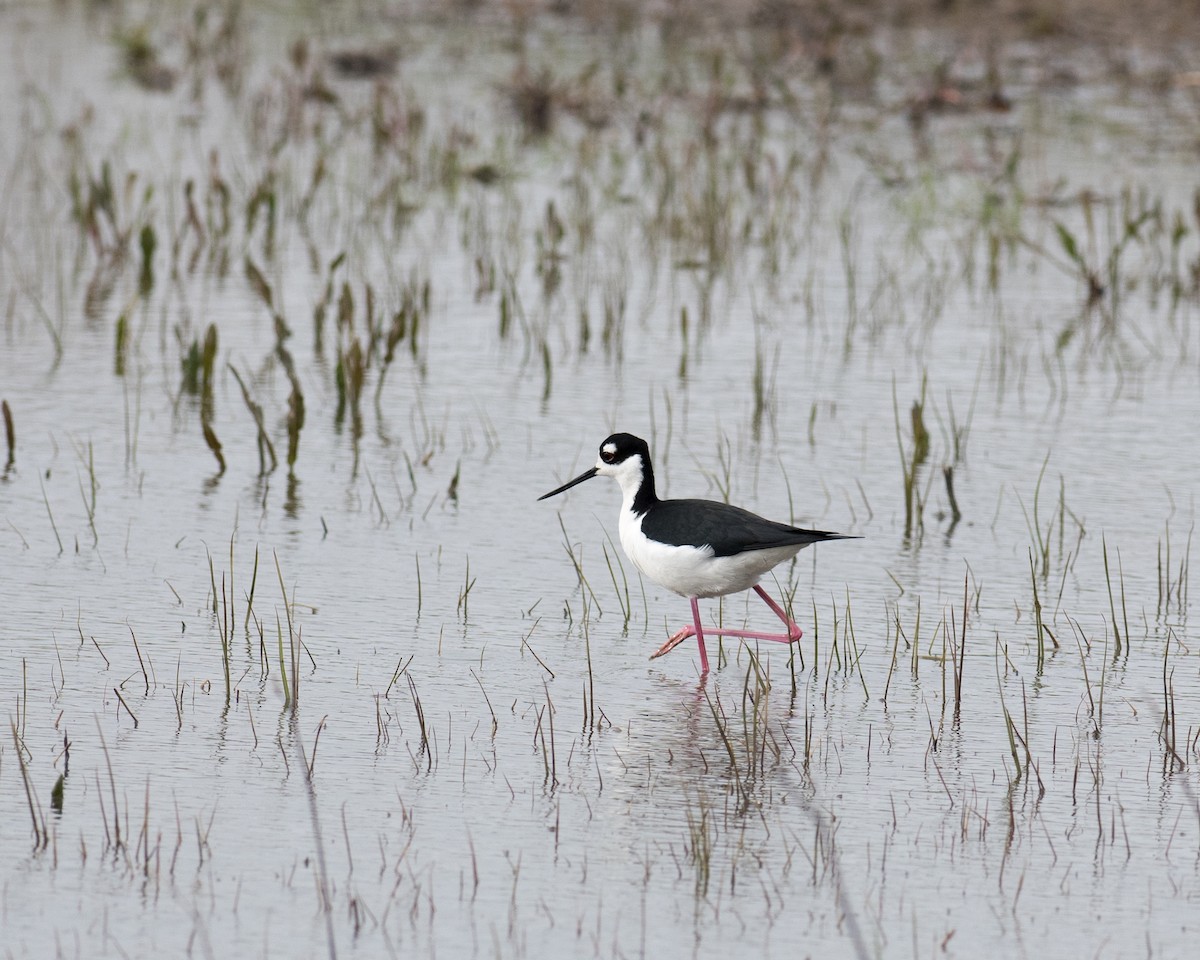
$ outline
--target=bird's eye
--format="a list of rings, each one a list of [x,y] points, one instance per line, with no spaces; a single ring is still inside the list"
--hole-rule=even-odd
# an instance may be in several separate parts
[[[615,450],[608,448],[603,448],[600,453],[600,456],[603,462],[611,464],[616,460],[616,454]]]

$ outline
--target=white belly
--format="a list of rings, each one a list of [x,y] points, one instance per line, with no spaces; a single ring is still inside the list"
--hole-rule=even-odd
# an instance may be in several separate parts
[[[622,510],[619,523],[619,534],[623,549],[637,568],[652,581],[682,596],[706,598],[720,596],[749,589],[768,571],[780,563],[795,556],[802,547],[794,545],[751,551],[731,556],[715,557],[711,547],[679,546],[664,545],[648,539],[641,533],[639,521],[630,510]]]

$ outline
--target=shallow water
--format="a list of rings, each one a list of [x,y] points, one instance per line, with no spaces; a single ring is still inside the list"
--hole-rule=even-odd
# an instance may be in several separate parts
[[[710,85],[702,38],[660,49],[653,28],[601,43],[565,18],[532,26],[526,50],[607,123],[590,127],[562,108],[548,137],[527,137],[504,91],[514,72],[513,28],[502,20],[348,22],[243,18],[238,92],[221,85],[211,51],[166,94],[140,90],[120,64],[122,15],[5,10],[1,382],[18,443],[0,486],[3,609],[0,691],[13,728],[0,745],[0,940],[8,957],[192,955],[705,956],[731,950],[773,956],[1182,955],[1193,938],[1200,823],[1195,742],[1200,701],[1186,590],[1197,468],[1197,342],[1192,160],[1171,132],[1188,94],[1091,77],[1066,90],[1039,84],[1039,47],[1012,80],[1013,112],[968,111],[929,119],[932,153],[923,160],[903,111],[904,76],[880,79],[874,96],[842,103],[822,133],[827,87],[797,70],[789,106],[719,112],[711,149],[699,133]],[[807,551],[769,587],[788,596],[806,635],[794,651],[724,645],[720,670],[701,682],[694,647],[647,661],[688,605],[638,578],[615,544],[617,492],[603,480],[542,504],[534,499],[592,463],[599,440],[616,428],[650,439],[663,494],[723,497],[771,516],[863,537]],[[292,38],[322,36],[331,47],[394,34],[404,53],[384,88],[324,75],[338,107],[308,97],[285,52]],[[364,336],[366,283],[385,322],[428,282],[429,309],[399,342],[378,394],[381,349],[366,369],[360,438],[348,410],[338,422],[338,352]],[[1120,286],[1089,309],[1052,224],[1065,223],[1095,264],[1121,239],[1123,190],[1163,206],[1119,256]],[[101,254],[71,214],[70,172],[96,177],[110,161],[120,228],[134,227],[125,262]],[[286,468],[288,391],[271,315],[246,274],[249,258],[270,284],[307,407],[293,478]],[[219,473],[179,359],[212,323],[219,332],[210,421],[228,466]],[[916,477],[924,518],[906,537],[902,469],[924,380],[930,450]],[[211,229],[213,149],[234,217],[225,240],[185,230],[187,178]],[[190,19],[167,13],[149,23],[168,63],[183,65]],[[254,424],[230,365],[260,406],[280,464],[260,476]],[[249,230],[245,204],[273,169],[279,220],[269,244],[263,209]],[[707,616],[760,623],[761,610],[741,596],[703,605]],[[140,293],[137,229],[155,227],[154,284]],[[287,709],[280,665],[295,635],[299,708]],[[312,312],[342,251],[319,352]],[[336,323],[341,282],[353,291],[353,330]],[[941,470],[949,464],[963,518],[953,525]],[[371,150],[373,101],[392,137]],[[899,59],[923,57],[921,42],[890,38]],[[1049,632],[1039,659],[1033,585]],[[503,174],[487,185],[467,172],[486,163]],[[118,316],[130,332],[117,374]],[[228,703],[221,636],[230,636]],[[632,92],[612,95],[619,66]]]

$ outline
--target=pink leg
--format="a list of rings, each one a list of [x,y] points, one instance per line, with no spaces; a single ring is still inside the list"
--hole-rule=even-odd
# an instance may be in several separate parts
[[[756,584],[753,589],[787,627],[787,634],[779,634],[719,627],[710,628],[709,634],[786,643],[794,643],[802,638],[802,630],[765,591],[761,586]],[[649,659],[655,659],[668,653],[689,637],[695,636],[698,641],[703,676],[709,672],[709,667],[697,598],[692,596],[693,624],[684,627],[668,639]]]
[[[697,597],[694,596],[690,598],[694,621],[695,633],[697,638],[701,663],[701,674],[706,675],[709,671],[709,666],[699,610]]]
[[[690,598],[693,614],[693,624],[684,627],[668,639],[649,659],[655,659],[664,655],[672,650],[682,642],[693,635],[697,637],[701,663],[701,674],[706,675],[709,671],[709,666],[697,598]]]
[[[730,628],[714,627],[708,629],[710,634],[785,643],[797,642],[802,636],[802,630],[768,594],[758,584],[753,588],[786,626],[789,631],[785,634],[778,634]],[[686,627],[669,640],[656,656],[666,652],[687,637],[699,632],[700,622],[695,600],[693,598],[693,609],[696,627]]]
[[[794,642],[802,638],[802,630],[786,613],[765,591],[760,585],[756,584],[753,589],[788,628],[788,634],[785,641],[781,637],[782,642]]]

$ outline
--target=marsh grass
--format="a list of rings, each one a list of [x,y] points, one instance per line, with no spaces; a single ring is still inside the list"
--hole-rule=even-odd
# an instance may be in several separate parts
[[[118,318],[116,323],[114,353],[114,372],[117,377],[124,377],[128,352],[128,332],[129,322],[126,314],[122,313]]]
[[[1156,608],[1160,617],[1166,614],[1172,605],[1172,597],[1174,597],[1174,610],[1180,614],[1187,607],[1188,591],[1190,575],[1190,556],[1194,526],[1189,527],[1183,556],[1179,558],[1177,567],[1172,567],[1170,525],[1169,520],[1165,526],[1163,535],[1157,542],[1157,603]]]
[[[277,459],[274,446],[264,422],[264,416],[262,407],[252,399],[250,392],[244,380],[233,365],[229,363],[228,368],[236,380],[242,393],[243,398],[256,426],[256,441],[259,458],[259,474],[263,475],[273,472],[277,465]]]
[[[226,466],[222,445],[217,436],[214,425],[215,417],[214,371],[218,348],[218,334],[216,325],[211,323],[206,332],[202,348],[193,342],[184,365],[184,389],[199,394],[200,402],[200,425],[205,442],[218,464],[218,476],[224,474]]]
[[[1178,724],[1174,680],[1174,667],[1169,664],[1172,642],[1178,647],[1178,640],[1173,630],[1168,630],[1167,640],[1164,644],[1162,671],[1162,721],[1160,729],[1160,737],[1164,751],[1163,766],[1168,771],[1184,771],[1187,767],[1187,763],[1179,753]],[[1188,737],[1185,733],[1185,744]]]
[[[1032,587],[1032,606],[1034,615],[1035,635],[1037,651],[1037,670],[1039,674],[1044,670],[1046,649],[1045,638],[1049,636],[1055,648],[1059,645],[1054,633],[1046,627],[1043,617],[1043,608],[1038,591],[1038,579],[1032,549],[1029,555],[1030,576]]]
[[[53,532],[58,545],[60,556],[64,551],[64,547],[45,489],[45,485],[40,476],[39,478],[43,502],[46,509],[48,518]]]
[[[1085,236],[1081,238],[1060,220],[1053,221],[1054,232],[1064,261],[1038,243],[1023,237],[1022,242],[1040,256],[1064,272],[1076,276],[1085,288],[1085,305],[1089,308],[1099,305],[1107,296],[1110,316],[1119,315],[1127,281],[1121,270],[1123,256],[1131,243],[1145,243],[1144,233],[1149,225],[1162,222],[1163,213],[1160,205],[1150,201],[1146,194],[1125,189],[1115,203],[1106,203],[1103,208],[1108,212],[1107,251],[1101,255],[1100,248],[1103,241],[1098,236],[1096,196],[1089,191],[1082,191],[1078,198]]]
[[[477,578],[472,577],[470,571],[470,559],[468,555],[465,562],[465,570],[463,584],[459,592],[456,607],[456,611],[465,622],[469,617],[469,609],[468,607],[470,594],[475,585]]]
[[[420,770],[424,761],[425,774],[432,773],[436,762],[435,752],[437,742],[436,737],[431,738],[423,704],[417,689],[416,683],[411,673],[406,671],[405,676],[420,735],[417,753],[413,755],[410,747],[410,756],[416,770]]]
[[[1099,740],[1103,724],[1103,686],[1104,674],[1102,674],[1098,699],[1094,694],[1087,667],[1087,652],[1090,652],[1091,644],[1079,625],[1074,619],[1068,618],[1079,652],[1083,682],[1088,701],[1088,714],[1092,722],[1092,737]],[[1108,659],[1106,654],[1102,661],[1102,670],[1106,670]]]
[[[1130,640],[1125,595],[1123,570],[1120,566],[1120,555],[1117,551],[1118,570],[1121,601],[1121,624],[1118,623],[1108,556],[1106,538],[1102,536],[1102,543],[1103,561],[1107,593],[1109,601],[1112,627],[1114,639],[1114,657],[1120,657],[1123,649],[1122,640],[1122,629],[1124,630],[1125,646],[1128,647]]]
[[[30,818],[33,835],[33,852],[38,853],[50,844],[50,836],[40,802],[31,781],[26,759],[26,749],[21,741],[16,722],[11,722],[10,727],[20,775]]]
[[[5,476],[11,471],[15,463],[16,439],[13,414],[6,398],[0,401],[0,415],[3,419],[7,454],[5,465]]]
[[[1058,501],[1051,515],[1043,526],[1039,514],[1041,507],[1041,489],[1049,459],[1048,453],[1042,464],[1035,484],[1031,508],[1027,509],[1024,500],[1017,494],[1019,503],[1034,546],[1037,574],[1044,582],[1051,572],[1051,556],[1056,544],[1059,563],[1068,571],[1072,567],[1086,533],[1085,523],[1066,505],[1066,479],[1060,475]],[[1066,536],[1068,518],[1074,526],[1075,542],[1068,547]],[[1054,532],[1057,526],[1057,538]]]
[[[702,798],[685,803],[688,832],[688,841],[685,847],[685,853],[695,870],[695,896],[699,899],[707,898],[711,877],[713,850],[716,839],[716,828],[707,802]]]
[[[607,544],[601,544],[606,564],[622,615],[623,621],[623,629],[627,632],[632,614],[632,605],[628,581],[620,554],[606,531]],[[620,575],[620,584],[617,578],[618,571]],[[612,564],[616,559],[616,569]],[[608,551],[612,545],[612,552]]]
[[[232,697],[231,668],[230,664],[232,653],[232,632],[235,614],[230,605],[230,595],[232,591],[233,553],[233,541],[231,537],[230,546],[230,569],[228,573],[230,580],[228,591],[226,584],[227,571],[222,571],[219,592],[217,587],[215,564],[211,553],[206,550],[210,582],[210,594],[212,598],[212,611],[217,626],[225,694],[225,705],[228,710]]]
[[[298,708],[300,681],[300,655],[303,643],[299,630],[293,621],[294,595],[290,600],[284,580],[278,554],[273,552],[278,581],[284,610],[284,618],[282,622],[276,610],[277,642],[277,650],[284,701],[283,709],[294,714]],[[285,644],[282,627],[285,621],[287,626],[287,639]],[[257,553],[254,569],[257,570]]]
[[[576,575],[581,592],[581,598],[585,613],[589,607],[594,607],[598,615],[602,615],[603,612],[595,593],[583,571],[583,549],[580,545],[578,556],[565,527],[565,523],[560,513],[558,519],[563,538],[563,544]],[[586,614],[583,619],[586,624],[587,619]]]
[[[928,498],[928,485],[923,495],[919,486],[919,473],[929,457],[930,437],[924,421],[925,398],[927,381],[923,376],[920,395],[910,408],[910,447],[906,450],[902,435],[899,405],[893,382],[893,409],[895,417],[895,433],[901,459],[904,509],[904,535],[906,542],[918,535],[923,525],[924,508]]]

